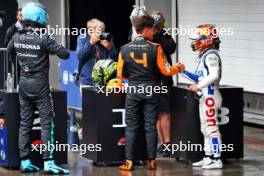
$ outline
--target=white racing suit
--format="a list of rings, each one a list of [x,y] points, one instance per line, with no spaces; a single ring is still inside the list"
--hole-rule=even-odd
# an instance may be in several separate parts
[[[218,50],[213,49],[209,49],[204,52],[198,57],[199,62],[196,70],[194,74],[184,70],[184,74],[191,79],[197,83],[197,87],[201,90],[201,97],[199,101],[199,107],[201,127],[201,131],[204,137],[204,150],[206,156],[212,156],[215,158],[220,158],[221,154],[221,135],[219,131],[218,122],[218,111],[222,104],[222,97],[219,90],[219,84],[221,77],[222,68],[221,67],[221,58],[219,57]]]

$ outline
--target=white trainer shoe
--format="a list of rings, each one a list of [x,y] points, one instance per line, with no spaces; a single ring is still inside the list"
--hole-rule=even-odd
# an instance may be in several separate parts
[[[223,168],[223,164],[221,160],[219,159],[215,160],[212,160],[212,162],[208,164],[205,164],[201,167],[204,169],[222,169]]]
[[[196,162],[191,165],[194,167],[202,167],[204,165],[208,165],[208,164],[212,163],[212,159],[209,157],[205,157],[200,161]]]

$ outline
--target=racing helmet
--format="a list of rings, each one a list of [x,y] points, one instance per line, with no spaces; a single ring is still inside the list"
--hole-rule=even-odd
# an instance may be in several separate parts
[[[26,4],[25,5],[22,9],[22,21],[26,24],[38,25],[38,26],[42,27],[46,27],[48,19],[48,15],[46,11],[46,9],[42,4],[38,3],[31,2]]]
[[[98,61],[97,61],[93,68],[91,77],[93,81],[97,83],[102,86],[107,84],[107,82],[111,79],[116,77],[117,63],[118,62],[115,62],[111,59],[102,59]]]
[[[208,48],[210,48],[214,46],[217,50],[219,47],[219,45],[221,41],[219,39],[216,27],[214,24],[206,24],[196,27],[195,29],[190,36],[190,39],[194,41],[191,44],[193,51],[198,51],[196,50],[203,51]]]

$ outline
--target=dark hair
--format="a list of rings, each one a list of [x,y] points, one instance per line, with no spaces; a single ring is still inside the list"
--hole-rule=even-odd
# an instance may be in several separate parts
[[[142,31],[146,28],[152,28],[154,25],[154,21],[153,17],[152,17],[148,15],[142,15],[144,16],[136,17],[134,18],[132,22],[134,27],[135,27],[137,33],[139,33],[144,32]]]
[[[17,13],[22,11],[22,8],[18,8],[16,12],[16,16],[19,14]]]
[[[215,49],[219,50],[221,41],[220,40],[218,37],[213,39],[213,44]]]

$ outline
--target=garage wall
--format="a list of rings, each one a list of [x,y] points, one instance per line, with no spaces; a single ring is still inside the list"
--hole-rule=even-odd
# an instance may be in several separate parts
[[[158,10],[162,12],[165,17],[166,21],[166,24],[169,26],[171,26],[171,0],[144,0],[143,2],[146,7],[148,12],[150,13],[154,10]]]
[[[219,1],[213,0],[178,0],[178,13],[179,25],[186,27],[189,25],[193,27],[201,24],[210,23],[216,24],[219,28],[233,28],[234,35],[230,36],[219,36],[222,42],[220,52],[223,64],[223,73],[222,84],[230,84],[244,87],[245,91],[264,93],[264,68],[263,70],[264,62],[264,0],[223,0]],[[193,53],[190,47],[190,41],[186,35],[184,36],[179,36],[179,61],[185,63],[188,70],[195,70],[195,58],[198,53]],[[180,77],[178,82],[186,82],[186,80]]]

